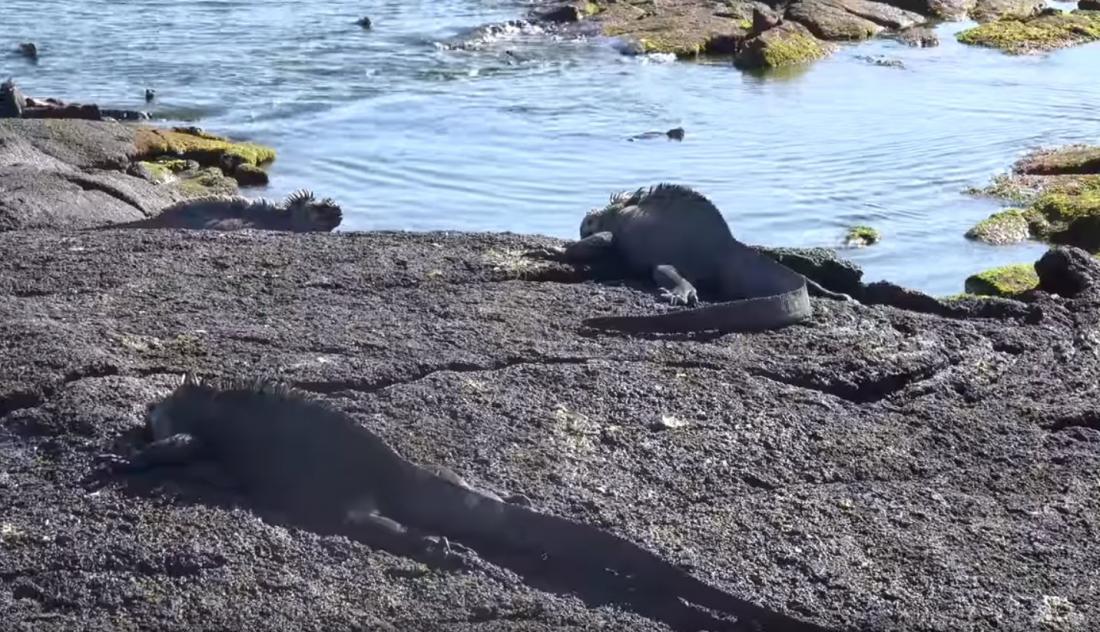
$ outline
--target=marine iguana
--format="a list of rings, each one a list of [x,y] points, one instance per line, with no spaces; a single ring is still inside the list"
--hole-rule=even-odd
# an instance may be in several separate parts
[[[336,202],[329,198],[317,200],[312,192],[304,189],[291,193],[282,204],[263,199],[252,200],[239,196],[214,196],[183,201],[169,206],[155,216],[131,222],[96,227],[90,230],[102,230],[124,228],[176,228],[221,230],[225,231],[251,228],[295,232],[325,232],[335,229],[342,221],[342,210]]]
[[[806,285],[831,298],[855,302],[849,295],[833,292],[736,240],[720,212],[708,198],[686,186],[666,183],[613,194],[605,208],[590,210],[580,225],[580,240],[550,255],[568,262],[586,262],[614,253],[633,273],[650,274],[672,304],[694,305],[698,302],[696,284],[712,290],[727,302],[652,316],[602,317],[584,320],[588,326],[632,332],[676,333],[712,330],[725,331],[753,331],[777,328],[809,319],[812,313]]]
[[[653,131],[646,132],[629,137],[627,140],[633,142],[636,140],[640,140],[665,137],[670,140],[682,141],[684,137],[685,131],[682,127],[676,127],[665,132]]]
[[[202,383],[188,372],[170,395],[152,407],[146,423],[153,441],[128,458],[111,453],[98,458],[107,471],[132,473],[165,465],[215,460],[256,502],[279,511],[307,515],[316,520],[345,524],[365,540],[414,552],[435,546],[432,535],[452,538],[478,548],[543,559],[597,572],[612,569],[632,576],[659,595],[680,599],[738,617],[738,624],[753,623],[761,630],[808,632],[825,630],[751,603],[706,584],[645,549],[606,530],[538,511],[474,488],[445,467],[425,468],[404,458],[379,437],[348,416],[295,389],[267,380]]]

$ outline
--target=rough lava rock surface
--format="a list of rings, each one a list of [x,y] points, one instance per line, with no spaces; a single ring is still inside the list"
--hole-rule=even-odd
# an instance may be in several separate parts
[[[608,528],[690,568],[695,575],[760,604],[842,630],[973,631],[1096,629],[1100,624],[1100,531],[1099,284],[1076,282],[1072,299],[1036,294],[998,317],[942,316],[817,299],[812,322],[757,334],[631,337],[584,330],[579,321],[593,315],[666,309],[641,282],[596,281],[592,271],[522,258],[525,249],[558,243],[545,238],[476,234],[193,232],[168,230],[69,232],[40,230],[0,233],[0,619],[12,630],[129,629],[487,630],[686,629],[612,604],[586,603],[565,585],[547,585],[486,562],[458,572],[433,569],[332,534],[319,534],[260,518],[240,499],[169,472],[89,491],[81,485],[95,454],[129,447],[147,407],[187,368],[207,376],[277,375],[347,411],[416,462],[446,464],[478,487],[528,496],[538,508]],[[1063,257],[1040,273],[1096,277],[1074,257]]]

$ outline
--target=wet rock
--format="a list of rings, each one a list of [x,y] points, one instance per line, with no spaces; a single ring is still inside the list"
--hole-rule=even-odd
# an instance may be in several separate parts
[[[580,21],[585,17],[583,12],[580,7],[573,5],[563,5],[538,13],[536,19],[547,22],[558,23],[574,23]]]
[[[1086,290],[1096,287],[1100,276],[1100,264],[1095,257],[1077,247],[1055,247],[1046,252],[1034,265],[1039,281],[1039,287],[1044,291],[1071,298]]]
[[[895,34],[894,39],[912,47],[935,47],[939,45],[939,39],[935,32],[931,29],[924,27],[912,27],[900,31]]]
[[[814,37],[806,27],[799,22],[785,22],[746,41],[742,50],[735,59],[735,64],[739,67],[748,69],[757,68],[776,68],[802,64],[820,59],[833,52],[834,48],[829,44]]]
[[[994,245],[1004,245],[1022,242],[1030,237],[1029,222],[1024,212],[1018,209],[1008,209],[992,215],[988,218],[980,222],[965,233],[966,238]]]
[[[1053,50],[1100,40],[1100,13],[1075,11],[1067,14],[1047,15],[1029,18],[1006,18],[993,21],[959,32],[956,37],[960,42],[971,45],[996,48],[1010,54],[1026,54]]]
[[[241,164],[231,174],[240,186],[260,186],[269,184],[269,177],[266,171],[258,167],[248,164]]]
[[[861,280],[863,272],[855,263],[839,257],[834,250],[826,248],[772,248],[761,246],[752,246],[757,250],[799,273],[815,281],[827,289],[857,297],[863,294],[863,286]]]
[[[860,247],[872,245],[876,243],[880,240],[880,235],[878,231],[872,227],[863,225],[859,225],[851,228],[847,231],[845,238],[845,246],[850,247]]]
[[[897,68],[901,69],[905,68],[904,63],[899,59],[878,55],[874,56],[862,55],[857,55],[852,58],[873,65],[882,67]]]
[[[368,16],[364,16],[356,20],[356,24],[366,31],[372,29],[372,21]]]
[[[860,40],[869,38],[887,29],[897,29],[908,28],[926,22],[925,18],[917,13],[909,12],[888,4],[863,0],[798,0],[787,7],[786,16],[803,24],[817,37],[827,40]]]

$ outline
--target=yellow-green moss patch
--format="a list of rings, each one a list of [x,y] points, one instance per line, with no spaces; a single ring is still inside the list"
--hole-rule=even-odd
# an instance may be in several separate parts
[[[237,182],[233,179],[225,176],[218,167],[209,167],[196,172],[193,176],[181,179],[174,185],[188,197],[201,197],[209,195],[231,195],[239,192]]]
[[[1056,49],[1100,40],[1100,11],[1074,11],[1067,13],[1027,18],[1009,17],[980,25],[957,34],[957,40],[965,44],[996,48],[1011,54],[1021,54]]]
[[[785,22],[774,28],[770,29],[747,41],[743,50],[736,60],[737,65],[743,68],[779,68],[807,63],[824,57],[830,53],[833,48],[816,38],[803,26],[795,22]]]
[[[1006,297],[1013,297],[1039,286],[1039,279],[1033,264],[1015,264],[987,270],[971,276],[965,280],[964,286],[967,293],[980,295]]]
[[[1018,209],[1007,209],[992,215],[979,223],[965,233],[966,238],[996,245],[1017,243],[1028,239],[1030,235],[1029,223],[1023,210]]]
[[[880,240],[880,236],[877,230],[869,226],[862,225],[858,225],[849,229],[846,235],[845,244],[852,247],[868,246],[876,243]]]
[[[246,163],[257,166],[272,162],[276,156],[275,150],[269,147],[249,142],[235,142],[223,137],[207,133],[197,129],[177,128],[170,130],[148,127],[144,127],[138,130],[135,141],[139,158],[144,158],[167,155],[194,160],[205,166],[218,165],[223,156],[238,156]]]

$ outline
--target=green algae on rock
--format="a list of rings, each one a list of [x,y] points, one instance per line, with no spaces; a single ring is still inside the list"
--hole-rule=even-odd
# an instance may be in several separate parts
[[[877,230],[869,226],[862,225],[858,225],[849,229],[846,235],[845,241],[845,245],[851,247],[859,247],[872,245],[876,243],[880,240],[880,235]]]
[[[1012,208],[994,214],[977,224],[965,233],[966,238],[995,245],[1002,245],[1022,242],[1030,237],[1029,223],[1024,211]]]
[[[1005,297],[1013,297],[1038,287],[1039,279],[1033,264],[1014,264],[984,271],[973,275],[967,278],[964,283],[965,292],[978,295]]]
[[[834,51],[835,47],[814,37],[806,27],[796,22],[784,22],[773,28],[768,30],[745,42],[744,48],[735,59],[735,64],[742,69],[759,68],[777,68],[802,64],[820,59]]]
[[[1075,10],[1069,13],[1042,15],[1026,18],[1013,16],[986,23],[957,33],[957,40],[965,44],[995,48],[1010,54],[1023,54],[1053,50],[1100,40],[1100,12]]]
[[[227,138],[208,133],[196,128],[174,128],[170,130],[151,127],[142,127],[137,130],[135,138],[138,157],[143,158],[159,156],[174,156],[198,161],[203,166],[217,165],[224,156],[238,157],[246,164],[257,166],[269,163],[275,159],[276,154],[273,148],[253,143],[232,141]]]

